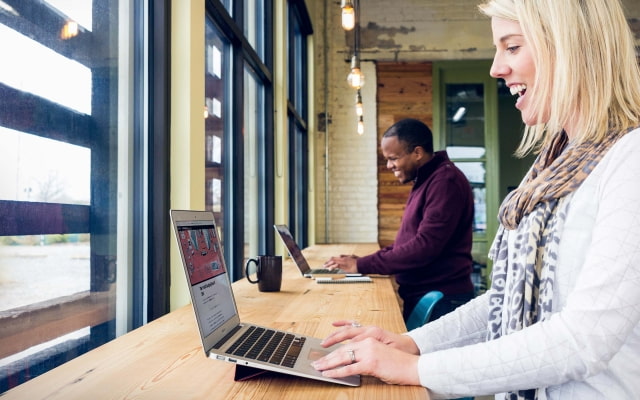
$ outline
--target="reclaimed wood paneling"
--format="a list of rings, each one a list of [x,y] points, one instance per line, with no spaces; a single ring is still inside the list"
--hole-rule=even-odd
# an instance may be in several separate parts
[[[410,184],[400,184],[393,174],[386,168],[386,163],[380,151],[380,140],[385,131],[396,122],[404,118],[414,118],[422,121],[431,127],[433,118],[432,111],[432,63],[395,63],[379,62],[377,66],[377,100],[378,114],[377,118],[378,132],[378,240],[380,247],[388,246],[393,243],[400,224],[406,201],[411,188]]]

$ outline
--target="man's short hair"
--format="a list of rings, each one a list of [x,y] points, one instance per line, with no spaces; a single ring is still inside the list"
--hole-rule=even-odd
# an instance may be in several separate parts
[[[383,138],[396,136],[399,141],[405,143],[407,152],[411,152],[418,146],[422,147],[426,153],[433,154],[433,138],[432,133],[428,126],[419,120],[408,118],[399,121],[394,124],[383,134]]]

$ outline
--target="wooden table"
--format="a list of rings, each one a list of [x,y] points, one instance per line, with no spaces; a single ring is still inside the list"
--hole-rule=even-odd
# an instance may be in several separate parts
[[[363,377],[361,386],[354,388],[295,377],[272,373],[241,382],[233,381],[235,366],[230,363],[208,359],[203,352],[192,308],[188,305],[112,341],[5,393],[2,399],[155,399],[352,399],[428,399],[427,391],[420,387],[388,385],[373,377]],[[263,293],[243,279],[232,285],[242,320],[280,329],[284,329],[319,337],[324,337],[335,329],[331,325],[332,321],[340,319],[355,319],[364,324],[376,324],[398,332],[404,331],[404,324],[389,277],[374,277],[374,283],[340,284],[318,284],[312,279],[303,278],[289,258],[283,264],[283,277],[282,291],[275,293]],[[319,245],[308,248],[304,252],[312,267],[318,266],[331,255],[344,254],[368,254],[378,248],[376,244],[353,244],[349,245]]]

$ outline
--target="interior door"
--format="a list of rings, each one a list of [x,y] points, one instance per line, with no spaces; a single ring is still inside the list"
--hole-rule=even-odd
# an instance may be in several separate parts
[[[434,64],[434,133],[434,146],[438,149],[446,149],[450,158],[463,172],[468,178],[473,190],[475,211],[473,227],[473,256],[476,263],[483,265],[488,265],[487,254],[497,228],[496,216],[499,204],[498,193],[499,149],[497,125],[497,81],[489,76],[490,61],[474,61],[472,62],[443,62]]]

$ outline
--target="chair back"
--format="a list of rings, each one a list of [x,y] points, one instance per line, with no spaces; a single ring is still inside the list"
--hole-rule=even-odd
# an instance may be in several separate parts
[[[429,319],[434,306],[443,296],[442,292],[434,290],[423,295],[410,314],[406,322],[405,323],[408,331],[419,327],[427,323]]]
[[[442,292],[433,290],[425,294],[414,308],[405,323],[408,331],[420,327],[428,322],[434,306],[443,296]],[[456,400],[473,400],[473,397],[464,397],[466,398],[453,399]]]

